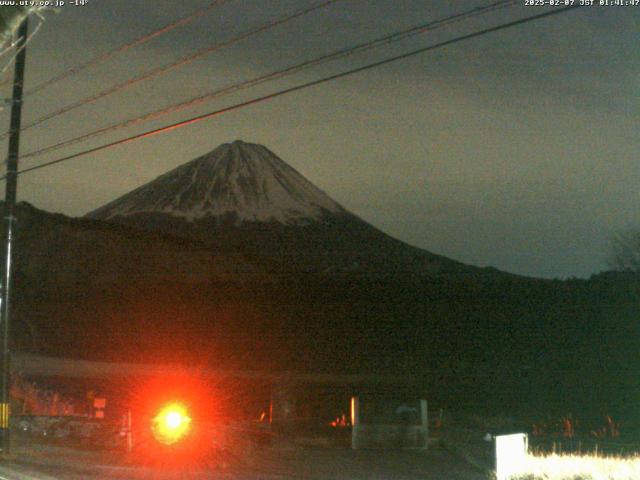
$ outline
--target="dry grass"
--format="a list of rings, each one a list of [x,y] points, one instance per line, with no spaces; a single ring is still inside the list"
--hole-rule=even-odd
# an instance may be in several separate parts
[[[614,456],[605,456],[594,454],[529,454],[522,474],[512,478],[520,480],[640,480],[640,455],[620,457]]]

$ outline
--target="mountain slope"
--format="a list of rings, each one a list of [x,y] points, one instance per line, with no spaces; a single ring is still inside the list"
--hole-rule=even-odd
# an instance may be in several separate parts
[[[129,362],[180,363],[208,368],[337,373],[414,373],[423,377],[430,404],[455,409],[499,408],[501,413],[528,406],[544,412],[588,411],[603,412],[614,403],[635,413],[632,397],[636,372],[629,365],[630,353],[639,351],[636,329],[640,300],[640,278],[636,275],[602,275],[589,281],[549,281],[503,275],[471,276],[364,272],[265,274],[243,257],[213,253],[206,243],[142,230],[110,222],[70,218],[43,212],[23,204],[18,212],[12,315],[12,349],[62,357]],[[624,418],[619,408],[611,414]]]
[[[106,219],[143,213],[162,213],[192,221],[210,218],[233,220],[236,225],[243,222],[276,222],[284,224],[306,223],[321,220],[325,214],[345,214],[344,209],[295,170],[263,146],[237,141],[231,144],[223,144],[210,153],[189,162],[161,176],[155,180],[88,214],[91,218]]]
[[[204,241],[217,252],[248,255],[268,271],[277,272],[299,271],[316,272],[412,272],[435,274],[486,274],[494,271],[471,267],[408,245],[387,235],[346,210],[273,153],[261,145],[237,141],[230,144],[223,144],[211,152],[179,167],[90,213],[86,217],[121,223],[152,231],[159,231]]]

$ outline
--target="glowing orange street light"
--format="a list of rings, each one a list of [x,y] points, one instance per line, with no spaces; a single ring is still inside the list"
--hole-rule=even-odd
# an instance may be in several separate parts
[[[191,419],[185,406],[176,402],[169,404],[162,408],[153,420],[152,425],[152,431],[156,439],[161,443],[168,445],[174,444],[184,437],[189,433],[191,426]]]

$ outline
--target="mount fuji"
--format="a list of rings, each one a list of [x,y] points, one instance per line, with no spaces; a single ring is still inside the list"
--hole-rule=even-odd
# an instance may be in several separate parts
[[[86,215],[90,219],[121,223],[141,229],[204,241],[218,253],[242,254],[256,261],[270,272],[298,271],[313,272],[364,272],[469,273],[487,270],[465,265],[406,244],[387,235],[348,211],[264,146],[240,141],[221,145],[211,152],[182,165]]]
[[[120,217],[129,217],[140,214],[164,214],[189,221],[214,220],[218,223],[239,225],[246,222],[275,222],[286,225],[305,224],[322,221],[326,216],[347,214],[344,209],[300,174],[264,146],[236,141],[230,144],[223,144],[211,152],[164,174],[155,180],[92,212],[87,216],[98,219],[110,219]]]

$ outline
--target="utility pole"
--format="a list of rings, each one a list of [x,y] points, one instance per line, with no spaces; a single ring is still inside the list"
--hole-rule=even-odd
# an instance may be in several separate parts
[[[28,17],[25,18],[18,30],[17,54],[15,63],[9,143],[6,172],[5,211],[4,267],[1,287],[0,310],[0,365],[1,369],[0,382],[0,444],[1,452],[4,456],[10,452],[9,403],[10,377],[10,353],[9,348],[10,324],[9,307],[12,265],[12,250],[14,238],[15,214],[15,209],[17,193],[17,179],[23,91],[25,63],[26,57],[26,43],[28,31]]]

